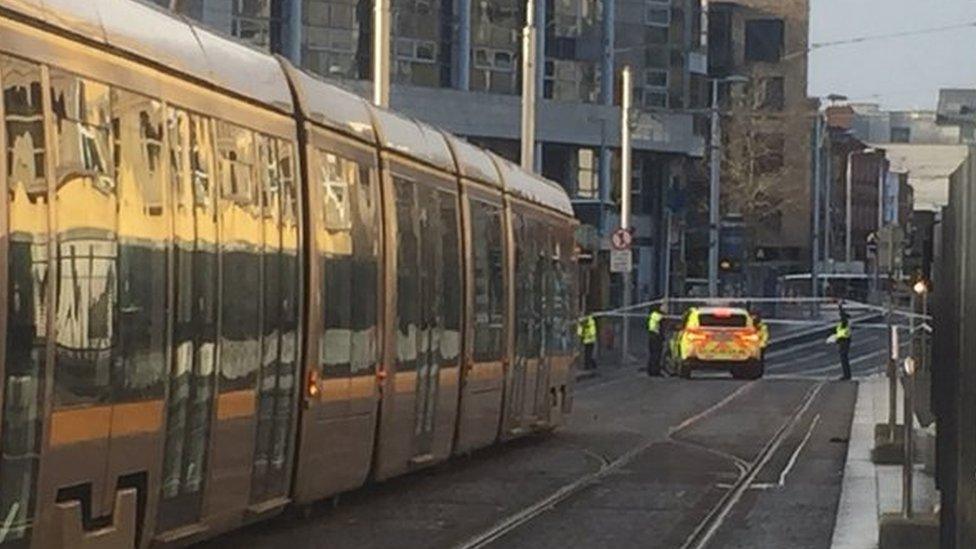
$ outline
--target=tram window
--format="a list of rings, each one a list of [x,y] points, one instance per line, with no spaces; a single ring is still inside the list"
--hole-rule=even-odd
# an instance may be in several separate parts
[[[55,303],[56,357],[54,403],[56,407],[107,400],[110,395],[113,357],[117,339],[116,331],[118,260],[117,224],[118,207],[111,155],[111,99],[109,87],[59,70],[51,70],[50,77],[56,148],[56,164],[55,177],[56,199],[58,280]]]
[[[322,254],[323,332],[320,347],[320,362],[325,378],[373,374],[378,352],[376,341],[377,305],[376,298],[379,256],[378,229],[377,186],[374,171],[353,161],[333,153],[316,150],[313,168],[322,197],[321,211],[322,229],[318,237],[320,250]]]
[[[416,185],[413,181],[395,176],[394,180],[396,199],[397,237],[396,245],[397,253],[397,347],[398,370],[416,370],[419,349],[418,344],[418,332],[421,327],[420,309],[419,242],[419,220],[416,214]]]
[[[5,174],[9,199],[8,212],[8,274],[6,360],[2,370],[4,376],[0,438],[0,516],[6,517],[6,540],[16,545],[28,546],[34,517],[34,489],[39,463],[44,404],[45,361],[48,275],[48,199],[45,164],[45,130],[40,67],[0,55],[0,84],[3,90],[4,124],[7,163]]]
[[[515,220],[516,235],[516,281],[517,350],[519,355],[524,358],[539,358],[541,351],[541,307],[542,293],[539,257],[544,236],[542,225],[536,220],[518,213]]]
[[[476,200],[470,200],[473,267],[474,303],[473,313],[474,331],[474,359],[479,362],[502,360],[504,337],[504,285],[501,211],[498,207]]]
[[[264,242],[261,212],[260,195],[256,190],[254,137],[251,131],[219,120],[217,124],[217,155],[219,163],[220,197],[219,210],[222,272],[221,289],[221,319],[220,392],[225,393],[254,387],[257,373],[260,366],[260,308],[264,287],[261,281],[261,265]]]
[[[378,185],[375,172],[365,167],[360,167],[360,173],[357,184],[350,192],[353,212],[352,237],[354,252],[352,280],[355,287],[354,304],[351,309],[352,335],[350,368],[353,375],[374,375],[378,354],[378,303],[377,294],[379,266],[379,230],[380,224],[378,202]]]
[[[441,307],[441,317],[440,355],[443,367],[457,364],[460,353],[461,279],[458,236],[460,232],[457,213],[457,196],[451,193],[438,191],[439,201],[441,250],[442,260],[439,266],[440,270],[437,277],[438,284],[433,290],[434,294],[439,294]]]
[[[166,205],[161,157],[164,116],[160,101],[113,88],[112,93],[112,120],[115,168],[119,203],[119,310],[120,369],[113,381],[114,401],[162,397],[166,362],[168,243],[170,226]]]

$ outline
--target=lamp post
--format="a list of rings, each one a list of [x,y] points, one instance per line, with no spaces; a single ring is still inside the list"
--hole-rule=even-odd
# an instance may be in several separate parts
[[[625,65],[622,70],[621,139],[620,228],[624,230],[630,230],[631,210],[632,160],[632,126],[635,121],[632,110],[632,95],[633,91],[632,76],[632,70],[629,65]],[[626,309],[631,305],[631,294],[632,272],[628,270],[622,275],[622,307]],[[629,335],[630,317],[624,315],[622,339],[622,361],[626,364],[629,360]]]
[[[728,77],[712,79],[711,129],[710,146],[710,182],[709,205],[709,242],[708,275],[709,297],[716,298],[718,295],[720,208],[720,187],[722,144],[721,122],[719,107],[719,85],[723,83],[747,83],[749,78],[738,75],[733,75]]]
[[[526,23],[523,29],[522,56],[522,94],[521,129],[521,167],[530,172],[535,172],[535,158],[536,94],[537,48],[537,30],[535,24],[536,15],[535,0],[528,0],[526,8]]]

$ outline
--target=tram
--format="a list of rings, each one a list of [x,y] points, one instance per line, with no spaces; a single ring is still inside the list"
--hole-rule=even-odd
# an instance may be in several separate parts
[[[1,172],[6,193],[0,216],[0,319],[4,322],[0,352],[0,548],[184,546],[302,505],[428,466],[511,438],[560,426],[572,403],[577,281],[572,207],[562,188],[447,133],[370,104],[289,65],[148,5],[122,0],[0,0]]]

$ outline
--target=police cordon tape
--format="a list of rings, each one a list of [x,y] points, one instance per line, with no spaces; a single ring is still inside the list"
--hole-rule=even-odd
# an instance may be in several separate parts
[[[596,318],[646,318],[650,308],[656,305],[693,304],[708,306],[728,307],[734,304],[749,305],[755,304],[818,305],[836,316],[843,305],[844,311],[862,313],[851,319],[851,325],[859,329],[863,328],[885,330],[889,329],[888,323],[879,322],[888,312],[887,308],[851,300],[840,300],[832,298],[784,297],[739,297],[735,298],[682,298],[658,299],[611,310],[589,313]],[[770,350],[806,342],[832,334],[836,325],[836,319],[774,319],[764,318],[763,322],[774,325],[809,327],[771,338],[769,346]],[[905,319],[920,319],[927,322],[931,317],[893,308],[892,313]],[[667,320],[680,320],[678,315],[664,315]],[[895,325],[902,329],[908,329],[907,325],[900,323]]]
[[[809,305],[821,305],[824,309],[837,311],[842,307],[848,312],[869,311],[879,314],[888,314],[888,309],[882,306],[874,305],[852,300],[840,300],[833,298],[779,297],[737,297],[735,298],[680,298],[658,299],[615,309],[588,313],[596,318],[607,317],[625,317],[642,318],[647,316],[650,308],[654,306],[676,304],[697,304],[705,306],[731,306],[736,303],[745,306],[756,304]],[[803,325],[820,325],[825,321],[786,319],[763,319],[768,324]],[[895,308],[890,311],[895,315],[901,318],[928,321],[932,319],[931,315],[925,315]],[[677,315],[665,315],[669,319],[678,319]],[[635,312],[643,309],[649,310],[642,312]]]

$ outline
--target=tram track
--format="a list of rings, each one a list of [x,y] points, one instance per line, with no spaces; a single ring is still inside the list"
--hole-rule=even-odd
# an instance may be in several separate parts
[[[756,478],[786,441],[819,395],[826,383],[822,380],[810,389],[788,419],[766,444],[747,469],[726,491],[717,503],[699,523],[682,545],[682,549],[701,549],[707,546],[744,494],[749,490]]]
[[[705,420],[744,395],[761,381],[744,384],[718,402],[672,427],[664,438],[647,439],[613,460],[600,456],[601,465],[599,469],[563,486],[546,496],[506,517],[487,529],[456,545],[457,549],[473,549],[487,547],[529,524],[552,510],[558,505],[625,467],[654,446],[668,444],[686,447],[714,455],[731,463],[738,474],[737,480],[729,486],[722,486],[726,491],[685,539],[681,549],[700,549],[706,547],[740,500],[793,433],[816,400],[827,382],[821,381],[812,385],[791,412],[788,418],[765,444],[753,460],[747,461],[726,452],[677,438],[678,434]],[[616,376],[606,382],[618,381],[624,376]],[[585,452],[590,457],[598,457],[589,452]]]
[[[511,533],[551,510],[556,506],[625,466],[652,447],[661,444],[670,444],[672,435],[710,416],[736,399],[755,386],[758,382],[754,381],[741,386],[721,400],[708,408],[688,418],[668,431],[667,437],[663,439],[647,439],[611,461],[604,459],[604,464],[596,471],[563,486],[547,496],[499,521],[495,525],[455,546],[458,549],[477,549],[489,546],[496,541]],[[726,459],[730,457],[723,455]]]

